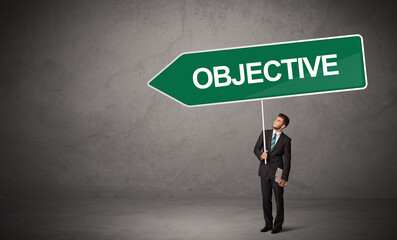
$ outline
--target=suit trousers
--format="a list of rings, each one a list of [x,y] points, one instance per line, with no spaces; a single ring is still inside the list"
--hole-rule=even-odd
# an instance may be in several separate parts
[[[284,202],[283,198],[284,192],[284,188],[279,186],[277,182],[273,180],[268,177],[261,177],[261,184],[262,196],[263,210],[265,222],[265,226],[273,226],[272,203],[272,189],[273,189],[275,197],[277,208],[277,214],[274,223],[274,228],[282,227],[284,220]]]

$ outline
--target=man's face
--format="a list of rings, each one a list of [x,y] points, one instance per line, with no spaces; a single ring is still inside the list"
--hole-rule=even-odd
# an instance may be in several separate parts
[[[285,125],[283,125],[283,119],[281,117],[277,117],[273,124],[273,128],[277,130],[285,128]]]

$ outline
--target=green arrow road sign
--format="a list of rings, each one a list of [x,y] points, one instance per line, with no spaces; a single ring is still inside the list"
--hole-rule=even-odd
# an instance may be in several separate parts
[[[363,40],[360,35],[344,36],[251,46],[184,53],[179,56],[147,83],[149,86],[187,106],[195,106],[287,97],[364,89],[367,87]]]

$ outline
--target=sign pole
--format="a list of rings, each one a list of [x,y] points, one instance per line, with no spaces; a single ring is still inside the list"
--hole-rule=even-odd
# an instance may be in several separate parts
[[[265,138],[266,140],[265,135],[265,130],[264,115],[263,100],[261,100],[262,117],[262,121],[263,135],[263,148],[265,153],[266,151],[266,143]],[[267,159],[263,160],[265,161],[265,164],[267,164]]]

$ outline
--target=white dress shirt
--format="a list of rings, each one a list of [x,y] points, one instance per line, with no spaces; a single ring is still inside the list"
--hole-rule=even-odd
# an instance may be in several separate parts
[[[276,137],[275,146],[277,142],[281,135],[282,130],[281,132],[276,132],[274,128],[273,131],[270,141],[271,141],[272,137],[273,139],[274,133],[276,133]]]

